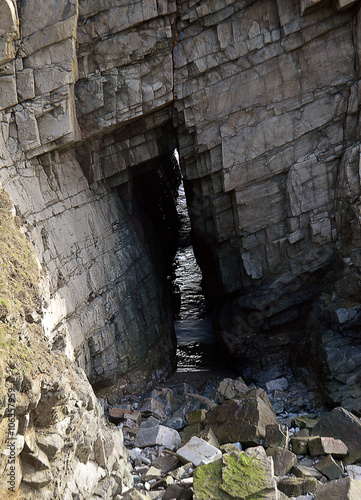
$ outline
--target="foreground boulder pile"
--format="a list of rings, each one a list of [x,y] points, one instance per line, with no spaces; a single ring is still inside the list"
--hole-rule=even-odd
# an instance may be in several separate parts
[[[328,412],[320,408],[317,413],[306,412],[290,413],[285,407],[288,403],[295,409],[295,401],[288,397],[286,379],[280,378],[267,385],[267,390],[247,386],[240,377],[235,380],[227,378],[216,384],[209,383],[201,394],[185,383],[163,388],[157,388],[139,396],[129,396],[116,406],[106,408],[110,421],[123,429],[124,441],[128,451],[134,486],[125,493],[117,496],[115,500],[172,500],[230,500],[234,499],[305,500],[360,500],[361,494],[361,420],[341,406]]]

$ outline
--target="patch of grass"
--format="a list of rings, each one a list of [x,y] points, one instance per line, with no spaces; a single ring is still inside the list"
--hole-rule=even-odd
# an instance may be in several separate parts
[[[40,325],[27,323],[26,317],[29,312],[36,311],[41,315],[41,300],[39,290],[40,269],[36,259],[33,247],[21,230],[17,222],[17,218],[13,216],[11,203],[9,197],[4,191],[0,189],[0,361],[4,366],[6,375],[14,375],[22,373],[30,374],[36,371],[43,361],[39,363],[35,362],[35,352],[43,352],[46,345]]]

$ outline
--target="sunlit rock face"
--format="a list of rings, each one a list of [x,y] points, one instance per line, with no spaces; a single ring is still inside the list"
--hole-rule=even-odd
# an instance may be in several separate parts
[[[0,180],[15,204],[46,273],[44,281],[44,330],[54,348],[62,351],[82,367],[95,387],[114,384],[120,395],[163,378],[174,369],[175,341],[166,272],[173,250],[176,227],[172,205],[178,178],[171,156],[176,144],[170,111],[163,106],[172,100],[172,28],[175,7],[165,2],[163,7],[143,2],[128,6],[123,2],[102,2],[53,0],[45,5],[33,0],[22,2],[18,9],[15,2],[0,0],[0,54],[1,160]],[[160,53],[168,60],[170,83],[164,97],[159,77],[164,68]],[[148,74],[155,60],[158,65],[158,73]],[[139,100],[143,92],[144,108]],[[147,81],[153,93],[147,91]]]
[[[311,348],[315,355],[314,366],[327,366],[324,384],[336,379],[339,370],[326,349],[317,349],[326,331],[350,336],[357,347],[360,312],[336,316],[346,321],[330,322],[322,304],[334,304],[337,310],[359,307],[360,231],[359,103],[360,7],[357,1],[277,0],[161,1],[81,0],[53,0],[45,7],[36,0],[26,0],[17,5],[11,0],[0,0],[0,55],[1,161],[0,180],[17,206],[47,274],[47,298],[44,304],[44,327],[51,342],[84,368],[92,383],[99,386],[116,382],[120,393],[158,379],[173,370],[174,338],[166,277],[175,224],[169,194],[174,195],[178,179],[170,154],[178,146],[192,225],[195,252],[202,269],[205,291],[216,307],[215,321],[221,341],[251,378],[260,368],[282,369],[284,363],[304,362]],[[330,394],[343,393],[331,385]]]

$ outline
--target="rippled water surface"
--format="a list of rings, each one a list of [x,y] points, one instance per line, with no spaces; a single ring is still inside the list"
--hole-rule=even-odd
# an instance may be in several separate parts
[[[178,364],[178,371],[199,371],[219,368],[223,361],[220,357],[212,329],[212,319],[201,286],[202,274],[194,256],[193,249],[190,243],[190,226],[183,186],[179,189],[178,210],[182,223],[180,239],[180,246],[175,257],[175,278],[174,283],[180,293],[180,308],[175,326],[178,344],[177,356]]]

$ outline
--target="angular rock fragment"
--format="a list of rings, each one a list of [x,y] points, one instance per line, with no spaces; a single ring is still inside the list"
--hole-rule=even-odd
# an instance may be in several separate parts
[[[186,462],[191,462],[197,467],[203,465],[208,464],[217,460],[222,457],[222,452],[202,439],[194,436],[188,441],[189,442],[178,450],[177,455],[181,461]]]
[[[298,427],[301,429],[305,429],[312,430],[313,428],[317,423],[320,419],[317,414],[311,413],[312,414],[301,415],[293,419],[292,423],[294,427]]]
[[[272,459],[266,457],[264,451],[257,450],[254,454],[251,451],[248,455],[244,452],[233,452],[225,454],[222,459],[207,465],[199,467],[194,474],[194,500],[230,500],[234,498],[248,498],[277,499],[277,492],[273,472],[273,464]]]
[[[326,457],[321,460],[315,465],[316,469],[324,475],[330,480],[332,480],[340,478],[344,471],[342,466],[335,461],[331,455],[327,455]]]
[[[313,477],[317,479],[321,479],[322,475],[318,470],[314,467],[305,466],[297,464],[291,469],[291,473],[295,476],[300,478],[304,478]]]
[[[264,443],[265,448],[271,447],[275,447],[279,446],[283,448],[287,449],[289,444],[289,432],[287,426],[282,425],[278,424],[271,424],[266,426],[266,432],[265,436]]]
[[[288,388],[289,384],[286,378],[284,377],[280,377],[280,378],[272,380],[266,383],[266,387],[269,392],[276,390],[284,391]]]
[[[154,398],[147,398],[149,399],[145,399],[139,408],[140,412],[146,415],[153,416],[153,417],[161,419],[165,417],[165,406]]]
[[[203,409],[198,409],[200,410],[194,410],[190,412],[186,415],[187,424],[190,425],[199,423],[203,423],[205,421],[207,410]]]
[[[333,455],[335,457],[342,457],[348,454],[348,449],[347,447],[341,440],[330,437],[318,437],[313,439],[310,439],[308,444],[311,456],[329,455]]]
[[[277,486],[279,490],[289,497],[296,497],[305,494],[309,492],[314,493],[316,492],[320,484],[315,478],[302,478],[284,477],[279,480]]]
[[[175,469],[176,469],[179,464],[179,460],[174,456],[169,454],[165,454],[165,455],[159,457],[153,462],[153,466],[160,470],[161,471],[160,475],[164,475]]]
[[[349,475],[352,479],[361,480],[361,466],[353,465],[349,465],[345,467]]]
[[[243,381],[241,377],[235,380],[229,378],[225,378],[218,384],[217,391],[217,402],[223,402],[228,399],[238,399],[238,396],[248,391],[249,389]]]
[[[293,452],[297,455],[306,455],[308,451],[310,439],[314,439],[313,438],[307,437],[292,437],[290,440],[291,447]]]
[[[179,433],[176,430],[160,425],[150,428],[140,429],[137,433],[135,441],[135,446],[138,447],[143,448],[147,446],[153,446],[158,445],[163,446],[171,451],[175,451],[179,447],[181,440]]]
[[[160,420],[152,416],[150,416],[150,417],[142,422],[140,426],[142,428],[147,428],[154,427],[160,424]]]
[[[358,418],[348,411],[341,407],[340,407],[334,409],[319,421],[313,429],[312,431],[314,435],[323,436],[329,436],[342,441],[348,447],[348,453],[342,461],[346,464],[352,464],[361,461],[361,422]]]
[[[113,407],[110,412],[109,415],[109,421],[115,424],[118,424],[124,420],[129,419],[136,423],[135,424],[139,426],[141,422],[141,415],[140,411],[120,408],[117,408]]]
[[[205,423],[207,428],[211,427],[220,443],[239,442],[245,445],[252,446],[259,445],[262,439],[265,437],[267,424],[279,424],[267,395],[262,389],[251,389],[240,397],[237,401],[231,400],[227,401],[212,409],[207,413]]]
[[[165,493],[162,497],[163,500],[175,500],[173,499],[182,500],[190,500],[193,496],[193,491],[189,488],[176,484],[171,484],[167,489]]]
[[[272,457],[274,462],[274,472],[276,476],[283,476],[287,474],[291,469],[291,468],[297,464],[297,458],[295,454],[290,451],[280,447],[273,447],[266,450],[266,455]]]
[[[315,497],[315,500],[360,500],[361,496],[361,481],[355,480],[347,477],[340,479],[331,481],[331,482],[324,485],[320,486]]]

